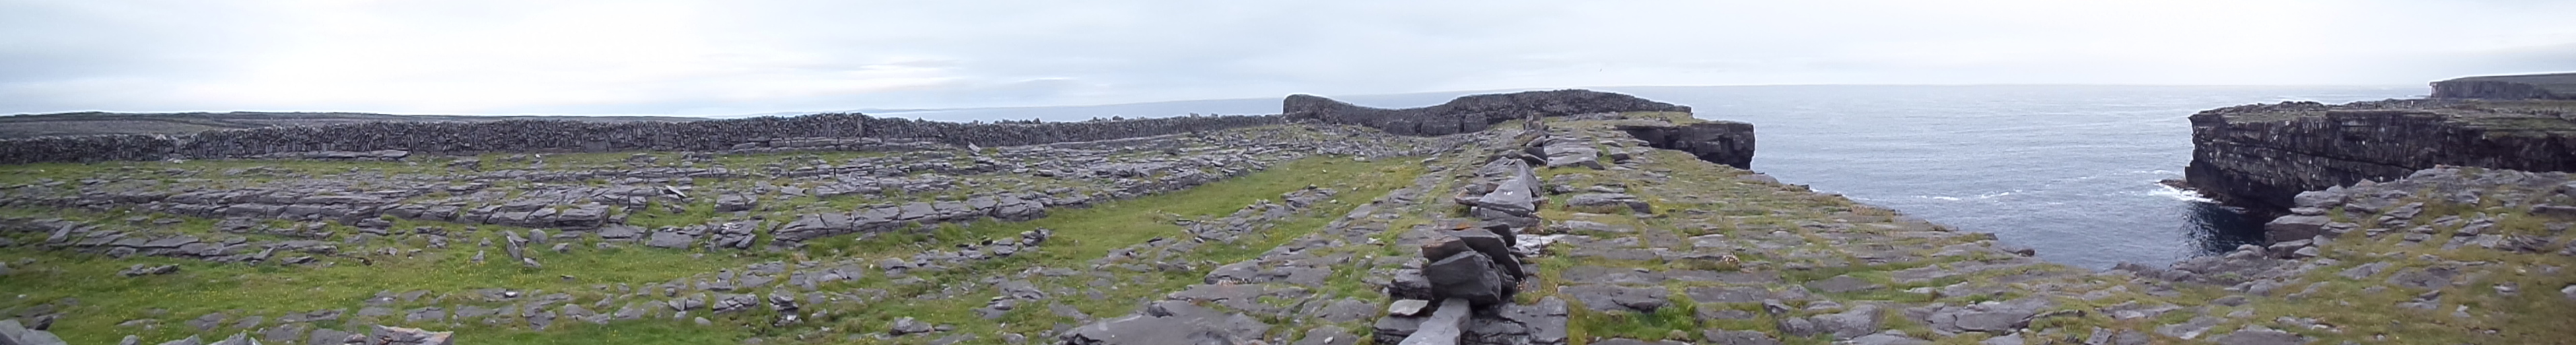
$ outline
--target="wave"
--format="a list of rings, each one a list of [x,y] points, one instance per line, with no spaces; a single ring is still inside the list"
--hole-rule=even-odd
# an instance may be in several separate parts
[[[2150,191],[2146,193],[2147,195],[2167,197],[2175,200],[2202,203],[2216,203],[2216,201],[2205,196],[2195,191],[2187,190],[2163,184],[2155,184],[2159,189]]]
[[[2017,189],[2011,191],[1988,193],[1965,197],[1942,196],[1934,195],[1917,195],[1916,198],[1929,199],[1947,201],[1980,200],[1990,199],[2017,194],[2024,191]]]

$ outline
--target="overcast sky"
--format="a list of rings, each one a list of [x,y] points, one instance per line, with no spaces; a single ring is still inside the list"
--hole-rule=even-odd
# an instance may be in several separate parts
[[[2414,85],[2464,75],[2576,70],[2576,1],[1777,1],[600,1],[0,1],[0,114],[81,111],[350,111],[431,114],[646,114],[713,115],[820,110],[1097,104],[1219,98],[1275,97],[1292,93],[1339,95],[1459,90],[1659,85],[1874,84]]]

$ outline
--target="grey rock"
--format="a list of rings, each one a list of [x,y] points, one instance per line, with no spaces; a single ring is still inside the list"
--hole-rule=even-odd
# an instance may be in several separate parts
[[[697,240],[693,237],[673,231],[665,231],[657,231],[650,235],[646,245],[654,247],[676,249],[685,249]]]
[[[1669,291],[1660,287],[1630,287],[1611,285],[1578,285],[1560,288],[1560,294],[1573,298],[1589,309],[1604,311],[1626,311],[1644,313],[1652,312],[1669,304]]]
[[[2182,323],[2172,324],[2158,327],[2156,332],[2167,336],[2184,339],[2195,339],[2224,320],[2220,318],[2211,316],[2200,316]]]
[[[371,344],[396,345],[452,345],[452,334],[448,332],[434,332],[411,328],[393,327],[378,325],[368,336]]]
[[[2372,262],[2341,271],[2336,275],[2349,279],[2353,279],[2357,280],[2372,276],[2393,265],[2392,263],[2386,262]]]
[[[1085,345],[1128,344],[1242,344],[1262,337],[1271,326],[1241,314],[1228,314],[1178,301],[1161,301],[1149,305],[1144,314],[1111,319],[1066,331],[1060,338],[1066,343]],[[1381,319],[1381,327],[1390,320],[1421,319],[1413,318],[1390,317]]]
[[[325,328],[318,328],[310,331],[310,336],[306,338],[306,344],[311,345],[339,345],[353,343],[362,343],[361,339],[362,335]]]
[[[1598,208],[1602,207],[1626,209],[1639,214],[1649,214],[1653,213],[1651,205],[1633,195],[1618,193],[1586,193],[1573,195],[1567,199],[1567,206],[1586,208]]]
[[[1769,335],[1758,331],[1711,329],[1702,331],[1704,337],[1709,344],[1722,345],[1778,345],[1783,344]]]
[[[162,343],[159,345],[205,345],[204,341],[199,336],[191,335],[190,337]]]
[[[119,272],[121,276],[132,277],[150,275],[161,275],[174,273],[178,272],[180,268],[176,265],[153,265],[137,264]]]
[[[1820,332],[1834,335],[1836,339],[1849,339],[1881,331],[1881,325],[1878,320],[1880,308],[1874,305],[1863,304],[1841,313],[1818,315],[1810,318]]]
[[[1459,338],[1465,335],[1465,325],[1471,312],[1470,304],[1466,300],[1453,298],[1442,301],[1441,306],[1429,317],[1422,321],[1420,328],[1406,336],[1405,344],[1455,344],[1460,342]]]
[[[2212,339],[2212,342],[2223,345],[2297,345],[2309,343],[2311,341],[2302,335],[2270,329],[2259,326],[2249,326],[2249,327]]]
[[[2405,270],[2391,276],[2386,281],[2390,285],[2419,289],[2438,289],[2450,285],[2453,278],[2459,274],[2458,270],[2445,267],[2425,267],[2427,268]]]
[[[250,339],[247,333],[236,333],[236,334],[225,339],[208,345],[256,345],[255,341]]]
[[[1928,345],[1933,342],[1898,334],[1880,333],[1876,333],[1850,339],[1848,343],[1856,345]]]
[[[1386,312],[1390,315],[1405,316],[1415,316],[1425,309],[1429,305],[1429,301],[1416,299],[1403,299],[1390,303]]]
[[[2319,215],[2291,215],[2277,218],[2263,225],[2267,238],[2277,242],[2306,239],[2325,234],[2324,225],[2332,221],[2330,217]]]
[[[1464,299],[1479,306],[1499,304],[1507,300],[1504,278],[1496,268],[1492,261],[1479,252],[1470,251],[1457,254],[1425,266],[1422,274],[1430,281],[1433,295],[1440,298],[1455,298]]]
[[[918,321],[910,317],[901,317],[893,322],[888,326],[889,334],[899,336],[911,334],[926,333],[934,331],[933,325]]]
[[[2025,343],[2021,333],[2016,333],[1988,338],[1979,342],[1979,345],[2024,345]]]
[[[1355,345],[1361,337],[1352,334],[1338,326],[1324,325],[1309,330],[1295,342],[1290,345]]]
[[[1884,286],[1875,284],[1847,275],[1840,275],[1834,277],[1821,280],[1808,282],[1803,285],[1809,288],[1828,293],[1840,293],[1884,288]]]

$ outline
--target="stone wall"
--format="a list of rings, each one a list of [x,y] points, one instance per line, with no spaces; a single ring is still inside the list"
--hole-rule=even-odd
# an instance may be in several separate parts
[[[564,120],[521,120],[475,123],[404,123],[390,122],[212,131],[178,135],[119,135],[52,137],[0,140],[0,164],[137,160],[273,157],[292,153],[321,152],[403,151],[408,154],[437,154],[448,155],[505,152],[719,151],[798,145],[820,138],[863,138],[894,142],[928,142],[1006,146],[1128,138],[1285,123],[1280,116],[1199,116],[1109,121],[1034,123],[960,123],[872,117],[859,114],[820,114],[781,118],[772,117],[686,122],[593,123]]]
[[[1410,135],[1441,135],[1481,131],[1495,123],[1532,116],[1562,116],[1593,113],[1643,111],[1690,112],[1690,107],[1653,101],[1624,94],[1570,89],[1562,90],[1464,96],[1443,104],[1429,107],[1400,109],[1382,109],[1359,106],[1313,95],[1291,95],[1284,100],[1282,114],[1292,120],[1310,120],[1330,123],[1359,125],[1381,129],[1391,133]]]
[[[2569,104],[2563,101],[2479,102],[2430,100],[2392,100],[2335,105],[2301,102],[2239,106],[2204,111],[2191,116],[2195,149],[2187,174],[2189,184],[2214,198],[2271,215],[2295,206],[2291,199],[2300,192],[2372,180],[2383,181],[2403,177],[2412,172],[2441,165],[2486,167],[2532,171],[2576,171],[2576,121],[2571,115],[2545,110]]]

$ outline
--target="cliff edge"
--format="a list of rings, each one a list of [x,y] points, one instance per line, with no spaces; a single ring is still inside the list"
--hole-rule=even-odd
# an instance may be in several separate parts
[[[2237,106],[2204,111],[2191,116],[2195,151],[2186,175],[2190,185],[2219,200],[2255,209],[2262,214],[2277,214],[2294,206],[2291,198],[2299,192],[2371,180],[2384,181],[2402,177],[2414,171],[2443,165],[2497,168],[2530,171],[2576,171],[2576,100],[2477,100],[2431,99],[2370,101],[2336,105],[2302,102]]]

